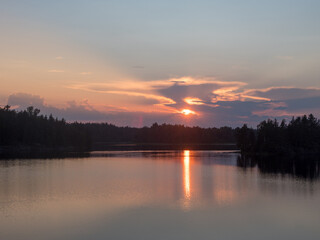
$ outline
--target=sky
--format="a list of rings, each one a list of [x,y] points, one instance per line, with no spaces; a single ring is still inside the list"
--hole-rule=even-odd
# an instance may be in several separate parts
[[[50,114],[71,121],[94,122],[107,122],[122,126],[149,126],[155,122],[207,127],[240,126],[245,123],[253,127],[266,118],[290,119],[294,116],[313,113],[316,117],[320,117],[320,0],[271,0],[267,1],[245,0],[233,0],[217,1],[213,0],[183,1],[173,0],[151,1],[65,0],[61,1],[37,0],[0,0],[0,106],[8,104],[13,108],[20,110],[32,105],[40,109],[42,114]]]

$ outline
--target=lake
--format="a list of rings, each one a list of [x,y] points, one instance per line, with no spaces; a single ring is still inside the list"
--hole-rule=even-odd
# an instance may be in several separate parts
[[[319,165],[317,161],[306,164],[294,162],[284,163],[272,160],[261,162],[242,159],[237,152],[219,151],[186,151],[148,151],[92,152],[89,157],[50,159],[20,159],[0,161],[0,239],[7,240],[15,239],[28,240],[44,239],[48,240],[63,239],[111,239],[165,240],[176,239],[241,239],[246,240],[255,239],[320,239],[320,194]]]

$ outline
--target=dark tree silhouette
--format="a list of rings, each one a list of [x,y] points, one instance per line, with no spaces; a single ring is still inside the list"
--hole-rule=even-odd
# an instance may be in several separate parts
[[[250,152],[254,150],[255,140],[255,132],[252,128],[248,128],[246,124],[245,124],[240,128],[236,128],[236,135],[237,145],[239,149],[243,152]]]
[[[59,120],[51,115],[49,117],[41,115],[39,115],[40,111],[39,109],[32,107],[28,107],[26,110],[18,112],[14,110],[11,110],[9,106],[5,106],[4,108],[0,108],[0,145],[31,146],[60,147],[75,147],[81,149],[88,149],[90,146],[90,136],[84,124],[76,123],[68,123],[63,119]]]
[[[33,146],[57,148],[58,147],[75,147],[79,149],[92,149],[91,146],[99,144],[103,145],[115,143],[122,143],[173,144],[214,144],[235,143],[235,138],[234,129],[229,127],[215,128],[211,128],[189,127],[182,125],[159,124],[155,123],[150,127],[139,128],[125,127],[118,127],[114,125],[106,123],[77,123],[79,122],[68,123],[63,119],[54,118],[51,114],[47,116],[40,115],[40,110],[31,106],[23,111],[18,111],[12,110],[8,105],[0,109],[0,146],[8,145],[15,146]]]
[[[279,125],[278,120],[271,120],[269,119],[260,123],[255,131],[256,138],[255,139],[248,137],[253,130],[250,130],[245,126],[237,130],[237,144],[242,151],[246,153],[254,153],[291,154],[303,154],[320,153],[320,121],[311,114],[308,116],[305,115],[301,117],[293,118],[287,125],[284,119]]]
[[[250,128],[246,125],[240,128],[233,129],[229,127],[211,128],[190,127],[182,125],[159,124],[155,123],[150,127],[137,128],[127,127],[118,127],[114,125],[106,123],[83,123],[75,122],[69,123],[62,119],[55,118],[51,115],[48,116],[40,115],[40,110],[31,106],[23,111],[10,110],[10,106],[6,106],[0,109],[0,146],[32,146],[56,148],[76,148],[82,150],[93,150],[92,146],[101,143],[101,145],[116,143],[159,144],[227,144],[236,142],[239,149],[244,153],[302,154],[309,153],[320,153],[320,121],[312,115],[294,118],[287,124],[284,120],[280,123],[276,120],[269,120],[263,121],[254,129]]]

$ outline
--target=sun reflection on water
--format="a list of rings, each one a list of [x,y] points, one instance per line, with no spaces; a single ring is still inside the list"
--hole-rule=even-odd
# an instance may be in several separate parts
[[[190,182],[190,152],[189,150],[185,150],[184,153],[183,169],[184,175],[184,207],[188,209],[190,206],[191,191]]]
[[[190,199],[190,152],[189,150],[185,150],[184,153],[184,183],[185,197],[186,199]]]

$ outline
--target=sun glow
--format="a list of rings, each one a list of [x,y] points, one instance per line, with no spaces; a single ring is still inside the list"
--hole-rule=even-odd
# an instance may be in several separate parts
[[[197,114],[195,112],[189,109],[185,109],[181,110],[180,114],[181,113],[187,116],[191,114]]]

